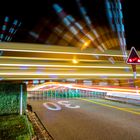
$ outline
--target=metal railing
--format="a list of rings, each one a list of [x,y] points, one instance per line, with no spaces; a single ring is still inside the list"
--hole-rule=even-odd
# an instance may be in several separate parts
[[[52,100],[56,99],[54,100],[61,99],[70,99],[85,98],[105,98],[106,94],[106,92],[92,91],[84,91],[72,90],[62,91],[54,90],[50,90],[48,91],[29,91],[28,94],[28,99],[35,100],[49,100],[54,99]]]

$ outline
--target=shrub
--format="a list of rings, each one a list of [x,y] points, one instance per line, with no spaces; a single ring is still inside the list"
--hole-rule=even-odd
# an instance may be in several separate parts
[[[3,84],[0,84],[0,115],[9,114],[15,114],[19,113],[20,109],[20,85],[22,84],[10,84],[12,83],[8,84],[7,83]],[[27,99],[27,95],[26,86],[27,85],[23,84],[23,113],[25,113],[26,109]]]

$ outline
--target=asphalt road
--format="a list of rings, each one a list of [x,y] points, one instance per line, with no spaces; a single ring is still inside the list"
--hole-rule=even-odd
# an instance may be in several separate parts
[[[140,107],[127,104],[119,103],[116,102],[99,99],[88,99],[82,100],[79,99],[75,100],[68,100],[68,102],[59,102],[63,100],[39,101],[29,101],[29,102],[32,106],[34,111],[36,112],[47,129],[53,137],[56,140],[140,140]],[[54,109],[54,106],[47,102],[56,103],[58,110],[50,110],[51,108]],[[46,108],[49,106],[50,109]],[[42,104],[45,103],[44,105]]]

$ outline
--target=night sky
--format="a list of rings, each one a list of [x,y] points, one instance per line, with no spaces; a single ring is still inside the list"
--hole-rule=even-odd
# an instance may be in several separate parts
[[[47,0],[43,3],[42,3],[38,1],[30,4],[24,3],[23,4],[21,3],[19,7],[17,6],[16,8],[18,12],[15,15],[11,16],[17,18],[21,20],[23,24],[22,23],[21,29],[22,27],[22,31],[26,31],[32,29],[36,24],[42,17],[47,17],[45,18],[51,19],[52,18],[56,20],[56,23],[58,19],[59,20],[58,16],[57,16],[52,7],[52,4],[57,3],[64,8],[66,12],[72,15],[77,19],[79,20],[83,18],[82,17],[80,13],[77,5],[75,0]],[[132,45],[133,46],[140,50],[139,36],[140,38],[139,25],[140,25],[138,20],[139,14],[138,10],[139,8],[135,6],[138,5],[138,4],[137,0],[133,0],[133,2],[129,0],[122,0],[123,8],[124,19],[125,31],[126,37],[127,49],[130,49]],[[108,24],[108,23],[105,11],[105,5],[104,0],[81,0],[83,5],[84,5],[87,10],[88,14],[94,23],[96,23],[96,22],[101,25],[105,25]],[[21,32],[19,31],[13,40],[18,42],[20,37],[26,36],[26,32],[21,35],[20,34]],[[137,3],[133,3],[136,2],[137,2]]]
[[[140,22],[139,18],[140,16],[140,12],[139,1],[135,0],[129,0],[129,3],[128,0],[124,0],[123,5],[124,21],[125,27],[125,31],[127,44],[127,48],[129,49],[133,46],[138,50],[140,50]]]

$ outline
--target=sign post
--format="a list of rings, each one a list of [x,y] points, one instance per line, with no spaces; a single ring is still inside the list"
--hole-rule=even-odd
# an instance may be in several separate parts
[[[23,88],[21,84],[20,91],[20,115],[22,115],[22,111],[23,113],[22,109],[23,111],[23,103],[22,105],[23,97]]]
[[[136,65],[139,64],[140,64],[140,58],[135,48],[133,46],[130,51],[129,56],[126,62],[127,64],[131,64],[132,66],[134,77],[134,79],[138,78],[136,76]],[[134,85],[136,89],[136,93],[139,94],[138,90],[138,86],[135,85],[135,79],[134,81]]]

